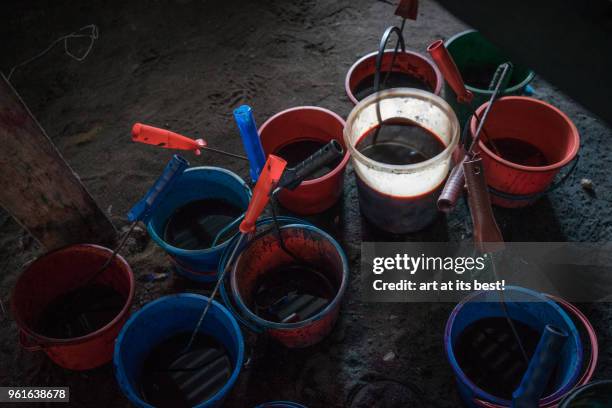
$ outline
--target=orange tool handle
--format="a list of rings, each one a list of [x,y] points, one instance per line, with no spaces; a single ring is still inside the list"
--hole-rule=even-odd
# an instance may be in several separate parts
[[[255,231],[255,223],[265,208],[269,201],[270,195],[277,185],[285,169],[287,162],[281,158],[274,155],[269,155],[267,160],[255,186],[252,198],[246,211],[244,219],[240,225],[240,231],[244,234]]]
[[[132,129],[132,140],[136,142],[153,145],[160,147],[169,149],[188,150],[193,150],[198,156],[200,153],[200,149],[206,146],[206,142],[202,139],[195,140],[171,131],[139,123],[135,123]]]
[[[473,98],[473,94],[466,88],[462,77],[454,61],[445,46],[443,40],[436,40],[427,49],[427,50],[438,67],[446,80],[457,96],[457,101],[460,103],[470,103]]]

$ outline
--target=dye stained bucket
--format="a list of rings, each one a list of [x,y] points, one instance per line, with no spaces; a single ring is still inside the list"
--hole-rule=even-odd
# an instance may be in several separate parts
[[[12,296],[12,311],[19,330],[20,341],[23,348],[30,351],[44,351],[51,360],[62,367],[73,370],[88,370],[108,363],[112,358],[114,340],[128,317],[134,294],[134,280],[131,268],[121,256],[117,255],[106,269],[88,282],[112,254],[112,250],[96,245],[80,244],[70,246],[47,253],[30,264],[17,280]]]
[[[273,402],[269,402],[261,404],[254,408],[308,408],[303,405],[294,402],[286,401],[275,401]]]
[[[431,93],[417,89],[397,88],[370,95],[355,106],[349,115],[344,132],[344,141],[350,152],[357,182],[361,212],[368,220],[381,229],[394,233],[406,233],[420,230],[432,223],[439,214],[436,203],[451,166],[451,156],[459,140],[459,123],[450,106],[441,98]]]
[[[337,140],[345,149],[342,134],[345,123],[338,115],[326,109],[310,106],[292,108],[278,113],[267,120],[259,129],[260,138],[265,154],[274,154],[286,160],[288,167],[294,167],[326,144],[332,140]],[[295,190],[282,190],[278,196],[280,203],[289,210],[297,214],[307,215],[319,213],[333,206],[342,195],[345,169],[349,159],[348,151],[341,159],[319,170],[300,184]]]
[[[439,95],[443,84],[443,78],[437,67],[419,53],[408,51],[398,51],[393,62],[393,49],[386,49],[383,55],[381,65],[381,79],[388,75],[384,89],[391,88],[413,88],[422,89]],[[374,78],[376,70],[376,59],[379,52],[373,52],[361,58],[353,64],[346,75],[345,84],[345,91],[350,100],[355,104],[375,92]]]
[[[604,408],[609,407],[612,402],[612,380],[604,380],[602,381],[596,381],[582,386],[574,390],[563,399],[559,405],[559,408]]]
[[[511,59],[478,32],[474,30],[468,30],[457,34],[447,40],[445,45],[456,64],[464,80],[467,89],[475,95],[471,105],[475,107],[487,102],[490,98],[493,91],[487,89],[497,67],[501,64]],[[529,95],[534,92],[529,85],[535,75],[530,69],[514,64],[508,87],[500,95]],[[461,127],[465,125],[472,112],[470,107],[457,102],[456,96],[448,84],[445,88],[446,99],[457,114]]]
[[[492,203],[506,208],[523,207],[531,204],[545,193],[550,187],[560,170],[574,160],[578,153],[580,142],[578,130],[569,117],[555,107],[545,102],[529,97],[512,96],[500,98],[493,106],[484,126],[485,133],[478,143],[483,161],[487,183],[492,190],[491,199]],[[476,133],[477,125],[476,119],[472,118],[470,124],[472,136]],[[488,103],[477,108],[477,114],[481,116]]]
[[[519,384],[526,367],[516,341],[507,322],[503,309],[499,302],[499,292],[476,292],[459,303],[452,312],[447,322],[444,341],[446,354],[456,378],[462,400],[470,407],[508,407],[512,405],[511,394]],[[514,323],[523,345],[529,357],[533,352],[545,325],[550,324],[565,331],[569,336],[559,356],[558,364],[546,391],[540,402],[539,407],[554,407],[575,386],[588,382],[596,364],[596,351],[592,357],[585,374],[581,376],[583,369],[583,345],[573,317],[584,323],[588,332],[593,333],[593,328],[579,311],[564,301],[560,304],[548,297],[527,289],[508,286],[504,292],[508,314]],[[597,350],[596,338],[593,334],[591,341],[591,350]]]
[[[177,273],[194,281],[211,282],[215,280],[217,268],[221,254],[227,246],[230,238],[237,230],[238,219],[247,208],[251,195],[248,185],[237,175],[226,169],[205,166],[187,169],[174,184],[172,190],[168,192],[155,210],[147,224],[147,229],[152,239],[167,252],[174,264]],[[230,223],[236,223],[235,228],[230,227]],[[214,236],[221,233],[216,242]]]
[[[318,343],[331,332],[339,314],[341,302],[348,283],[349,265],[343,250],[331,236],[314,226],[301,223],[293,223],[295,219],[279,216],[279,222],[286,224],[279,227],[285,248],[290,252],[283,249],[270,219],[263,219],[258,222],[258,228],[267,227],[244,245],[230,272],[229,280],[224,283],[221,292],[225,302],[232,310],[239,321],[254,332],[265,333],[285,346],[291,348],[303,348]],[[227,260],[227,251],[220,263],[220,268],[225,267]]]
[[[143,383],[148,380],[155,368],[147,366],[154,353],[160,353],[160,345],[168,344],[178,335],[183,340],[188,340],[209,298],[200,295],[192,294],[180,294],[163,297],[147,304],[130,318],[119,335],[115,346],[114,357],[115,376],[121,389],[128,399],[137,407],[148,408],[156,407],[147,400],[147,388]],[[169,378],[164,377],[169,399],[174,396],[170,392],[196,397],[200,395],[209,395],[207,399],[196,402],[190,401],[182,401],[178,398],[168,401],[168,406],[179,407],[181,403],[198,408],[218,407],[235,384],[244,361],[244,343],[242,334],[236,321],[228,311],[214,300],[201,326],[199,334],[212,338],[216,344],[222,345],[226,358],[207,349],[201,353],[197,341],[190,350],[195,356],[185,355],[173,360],[170,365],[160,365],[159,372],[163,374],[169,373]],[[230,359],[231,369],[229,373],[224,366],[223,358]],[[174,348],[183,350],[188,342],[184,341]],[[186,365],[183,369],[171,364]]]

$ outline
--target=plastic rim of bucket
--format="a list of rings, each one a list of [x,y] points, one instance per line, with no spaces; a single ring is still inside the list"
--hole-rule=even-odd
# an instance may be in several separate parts
[[[194,256],[208,254],[213,253],[211,252],[222,250],[228,246],[230,239],[226,239],[223,243],[210,248],[192,250],[175,247],[167,242],[157,233],[156,229],[153,225],[153,217],[147,221],[147,230],[152,239],[165,251],[170,254],[182,256]],[[244,187],[246,194],[250,200],[251,194],[251,190],[244,180],[234,173],[229,170],[223,168],[211,166],[201,166],[187,169],[184,173],[190,174],[189,173],[201,171],[210,171],[219,172],[229,176]],[[206,273],[202,273],[202,275],[206,275]]]
[[[351,85],[353,78],[355,72],[359,66],[371,60],[373,65],[379,51],[375,51],[360,58],[351,66],[346,75],[345,80],[345,92],[353,104],[356,104],[360,102],[355,97]],[[434,94],[439,95],[441,91],[444,81],[440,72],[436,65],[430,62],[431,61],[418,53],[406,50],[403,54],[416,59],[420,62],[430,67],[431,67],[436,79],[436,84],[433,90]],[[393,53],[395,49],[385,49],[384,54]],[[398,57],[403,53],[398,50]],[[395,71],[399,73],[403,71]]]
[[[331,136],[329,140],[319,139],[322,143],[334,139],[344,146],[345,152],[343,158],[332,170],[317,178],[303,181],[295,190],[284,190],[279,193],[279,202],[285,207],[297,214],[308,215],[319,213],[326,210],[335,204],[340,197],[344,182],[343,175],[350,157],[348,150],[344,145],[343,130],[346,125],[344,119],[335,113],[327,109],[315,106],[298,106],[281,111],[266,120],[259,129],[261,141],[266,154],[270,154],[288,144],[284,142],[276,143],[277,138],[271,136],[281,134],[287,142],[298,141],[307,139],[296,137],[306,128],[313,128],[312,133],[319,132]],[[284,125],[289,127],[295,126],[294,133],[277,130]],[[327,126],[319,126],[319,121]],[[312,118],[314,115],[318,120]],[[303,117],[307,115],[311,118]]]
[[[495,106],[499,106],[500,103],[518,101],[533,106],[529,109],[544,109],[552,111],[562,119],[568,127],[571,135],[570,146],[570,152],[561,160],[553,164],[545,166],[526,166],[511,162],[499,156],[489,149],[481,139],[478,144],[479,149],[485,153],[494,160],[506,166],[519,170],[530,172],[547,172],[560,169],[572,161],[578,152],[580,144],[579,132],[574,124],[566,114],[554,106],[540,100],[534,98],[523,96],[507,96],[499,98],[490,113],[490,115],[494,115]],[[476,132],[477,126],[476,120],[473,116],[470,120],[470,128],[472,136]],[[476,109],[476,114],[480,117],[489,102],[487,102]]]
[[[232,293],[232,298],[237,306],[238,312],[243,318],[251,322],[257,327],[268,329],[294,329],[304,327],[322,318],[338,306],[342,299],[348,283],[348,274],[349,268],[347,258],[342,249],[335,239],[325,232],[312,225],[300,224],[288,224],[280,227],[281,231],[284,229],[295,228],[302,228],[320,235],[331,242],[340,257],[343,269],[343,277],[335,297],[326,307],[310,318],[294,323],[281,323],[268,321],[254,314],[246,305],[232,284],[230,289]],[[232,267],[230,279],[234,279],[234,273],[236,265],[236,261]],[[253,242],[253,240],[246,244],[245,248]]]
[[[436,103],[442,111],[447,112],[449,116],[449,120],[456,129],[451,137],[450,141],[443,151],[428,159],[417,163],[401,165],[384,164],[369,158],[359,151],[350,141],[346,126],[344,133],[345,144],[349,150],[351,157],[369,167],[384,172],[392,172],[398,174],[403,174],[412,173],[424,167],[428,167],[438,161],[444,160],[452,155],[460,139],[459,123],[453,110],[449,104],[439,96],[429,92],[414,88],[391,88],[370,95],[360,101],[353,109],[345,122],[350,123],[354,122],[356,117],[361,111],[360,107],[369,105],[379,99],[384,99],[389,96],[393,97],[402,96],[409,98],[415,98],[426,100],[431,104]],[[426,129],[435,134],[431,129]]]
[[[180,293],[178,294],[164,296],[146,304],[145,306],[131,316],[123,327],[116,340],[113,358],[115,376],[119,378],[119,373],[125,372],[125,367],[120,353],[120,349],[127,332],[132,324],[146,312],[160,304],[171,300],[186,299],[193,299],[202,301],[202,311],[209,297],[201,295],[189,293]],[[225,318],[227,318],[238,339],[238,347],[235,364],[231,376],[220,390],[212,397],[205,401],[201,402],[193,408],[208,407],[213,400],[218,396],[225,396],[231,389],[234,385],[244,363],[244,341],[240,327],[230,312],[218,302],[213,299],[211,307],[220,311]],[[131,402],[137,406],[151,408],[156,408],[141,399],[132,384],[126,385],[126,379],[118,379],[118,383],[121,389]],[[222,397],[215,402],[222,401]]]
[[[511,406],[511,402],[495,396],[479,388],[463,371],[456,360],[451,339],[451,331],[456,317],[464,306],[476,297],[486,292],[484,291],[478,291],[469,295],[458,303],[453,310],[450,315],[445,328],[444,338],[445,352],[455,375],[462,378],[466,386],[475,394],[480,396],[474,398],[473,402],[478,406],[488,408],[503,408]],[[576,332],[578,331],[569,315],[550,297],[525,288],[514,286],[508,286],[506,290],[510,289],[533,297],[557,310],[569,327],[573,327]],[[557,402],[569,391],[562,389],[572,384],[577,384],[581,373],[581,367],[579,367],[563,387],[561,387],[552,394],[540,399],[539,404],[541,407],[556,406]],[[578,345],[577,349],[579,354],[578,359],[582,361],[583,350],[582,343],[578,335],[577,341]],[[584,375],[580,380],[584,381]],[[565,302],[565,306],[570,304]]]
[[[600,380],[582,386],[575,389],[562,400],[559,405],[559,408],[572,408],[572,405],[575,401],[580,403],[579,399],[584,396],[584,394],[592,391],[600,387],[606,387],[611,391],[607,391],[612,395],[612,380]]]
[[[236,307],[232,301],[226,288],[226,281],[221,282],[219,291],[224,303],[236,319],[244,326],[254,333],[262,333],[263,330],[241,316]],[[235,235],[231,240],[229,245],[225,250],[221,257],[218,269],[222,270],[227,267],[228,258],[239,237]],[[280,225],[312,225],[307,221],[297,218],[289,216],[277,216],[276,219]],[[274,222],[273,218],[269,217],[259,219],[256,223],[256,228],[268,225]],[[247,243],[243,243],[243,249]],[[254,237],[258,236],[256,233]]]
[[[124,318],[129,311],[132,303],[135,291],[135,282],[132,270],[128,263],[120,254],[116,254],[113,262],[117,262],[126,273],[128,278],[129,292],[124,305],[120,312],[109,323],[95,331],[87,334],[83,336],[65,339],[52,338],[36,333],[23,319],[16,303],[16,295],[11,296],[11,307],[14,318],[20,331],[20,340],[23,346],[30,351],[38,351],[50,346],[65,346],[83,343],[94,339]],[[53,250],[44,254],[29,264],[18,280],[15,288],[16,290],[22,277],[38,263],[44,261],[44,258],[64,252],[70,249],[83,248],[88,248],[97,251],[100,255],[111,256],[113,251],[108,248],[94,244],[74,244]],[[28,339],[34,340],[33,344],[22,343],[26,340],[23,336],[24,334]]]
[[[504,94],[518,93],[524,88],[532,81],[536,74],[531,70],[529,70],[524,80],[517,84],[511,87],[505,89]],[[477,30],[471,29],[458,33],[446,40],[445,45],[451,55],[452,44],[466,36],[471,35],[474,33],[478,33],[479,34]],[[466,88],[471,91],[490,96],[493,92],[493,90],[484,89],[473,87],[465,83]]]
[[[307,407],[298,403],[293,402],[289,401],[275,401],[271,402],[267,402],[259,405],[254,408],[307,408]]]

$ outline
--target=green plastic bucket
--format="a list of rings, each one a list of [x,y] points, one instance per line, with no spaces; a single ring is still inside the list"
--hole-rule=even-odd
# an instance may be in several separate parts
[[[489,100],[492,91],[488,90],[488,85],[497,66],[502,63],[510,60],[505,54],[478,32],[474,30],[468,30],[457,34],[447,40],[445,45],[456,64],[466,84],[467,89],[475,95],[471,105],[474,109]],[[533,79],[535,74],[529,69],[520,66],[514,65],[508,88],[503,92],[502,96],[509,95],[531,95],[533,91],[529,84]],[[462,129],[472,112],[469,106],[457,102],[456,95],[446,83],[445,92],[445,98],[457,115]]]

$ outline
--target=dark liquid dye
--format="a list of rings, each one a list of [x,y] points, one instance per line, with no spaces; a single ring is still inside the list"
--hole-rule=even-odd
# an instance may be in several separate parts
[[[145,360],[141,377],[142,397],[150,404],[158,408],[171,407],[191,407],[211,398],[223,387],[233,372],[233,365],[229,354],[224,346],[211,336],[203,335],[198,335],[189,351],[185,354],[185,349],[191,336],[191,332],[185,332],[172,337],[155,347]]]
[[[405,165],[418,163],[429,159],[441,153],[446,148],[443,142],[434,134],[428,130],[405,119],[393,118],[385,121],[382,126],[375,127],[364,134],[356,145],[357,149],[367,157],[378,162],[394,165]],[[389,232],[398,233],[414,232],[422,229],[431,223],[437,215],[436,201],[443,185],[432,186],[429,192],[414,197],[399,197],[387,195],[372,188],[357,177],[360,207],[363,213],[372,223]]]
[[[125,305],[126,298],[108,286],[94,284],[76,290],[63,295],[52,301],[45,309],[36,326],[36,331],[40,334],[50,338],[66,339],[84,336],[105,326],[118,315]]]
[[[500,398],[512,400],[512,394],[520,384],[527,367],[516,339],[507,320],[501,317],[481,319],[467,327],[457,340],[455,347],[455,355],[459,365],[470,380],[482,389],[491,394]],[[540,338],[540,333],[522,322],[513,321],[524,348],[529,358],[533,355]],[[544,395],[550,395],[554,390],[555,373],[552,374],[551,380]]]
[[[523,140],[514,138],[494,138],[492,144],[490,140],[485,141],[485,145],[493,152],[499,155],[506,160],[514,163],[526,166],[532,166],[536,167],[541,166],[546,166],[550,164],[543,152],[533,145]]]
[[[392,71],[384,84],[382,83],[388,72],[385,71],[381,73],[380,82],[381,80],[380,90],[392,88],[415,88],[433,92],[431,86],[419,78],[409,74],[400,72]],[[373,74],[366,77],[357,84],[353,90],[353,94],[358,101],[359,101],[372,94],[375,92],[374,81],[375,75]]]
[[[326,144],[318,140],[311,140],[302,140],[290,143],[277,150],[274,154],[286,160],[288,167],[294,167],[310,156]],[[306,180],[310,180],[318,178],[330,172],[340,164],[342,158],[340,158],[335,161],[321,168],[306,178]]]
[[[322,273],[306,265],[298,264],[288,264],[268,272],[256,283],[255,304],[255,313],[266,320],[276,322],[291,323],[305,320],[315,315],[329,304],[337,293],[337,287]]]
[[[482,89],[487,90],[493,78],[498,66],[496,65],[471,65],[473,66],[468,66],[461,70],[462,76],[466,84],[474,88]]]
[[[220,231],[237,218],[245,211],[224,200],[218,199],[206,199],[191,202],[175,211],[169,219],[166,226],[164,234],[164,240],[174,246],[182,249],[191,250],[210,248],[215,238]],[[227,231],[216,244],[216,246],[232,235],[232,231]],[[237,230],[237,225],[236,228],[232,228],[233,232]]]
[[[428,130],[405,119],[389,119],[365,133],[355,147],[367,157],[378,162],[394,165],[405,165],[418,163],[429,159],[441,153],[445,148],[443,142],[434,134]]]

